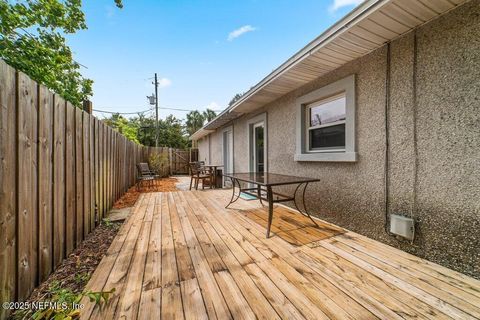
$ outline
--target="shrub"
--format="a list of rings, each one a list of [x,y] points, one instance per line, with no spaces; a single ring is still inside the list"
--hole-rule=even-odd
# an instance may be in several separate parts
[[[149,158],[149,165],[151,170],[152,170],[161,177],[168,177],[169,175],[169,158],[168,153],[162,152],[160,153],[152,153]]]

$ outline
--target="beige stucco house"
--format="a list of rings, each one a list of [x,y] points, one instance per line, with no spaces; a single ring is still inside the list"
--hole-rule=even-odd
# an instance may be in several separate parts
[[[257,84],[239,100],[194,134],[191,139],[198,142],[200,160],[224,165],[227,172],[265,171],[298,176],[318,177],[321,181],[308,187],[307,201],[310,211],[322,219],[473,276],[480,279],[480,0],[367,0],[305,47]],[[398,215],[414,222],[414,240],[391,233],[392,221],[400,221]]]

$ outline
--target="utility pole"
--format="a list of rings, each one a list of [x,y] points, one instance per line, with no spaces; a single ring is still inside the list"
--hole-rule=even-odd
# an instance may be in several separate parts
[[[156,112],[155,110],[156,115],[156,119],[155,136],[155,147],[158,147],[159,134],[159,130],[158,107],[158,84],[157,73],[155,73],[155,83],[154,81],[155,89],[155,104]]]

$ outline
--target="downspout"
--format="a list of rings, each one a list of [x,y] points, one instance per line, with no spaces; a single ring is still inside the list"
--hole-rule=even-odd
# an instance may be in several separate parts
[[[386,64],[385,87],[385,107],[384,111],[385,139],[385,152],[384,175],[384,203],[385,223],[384,227],[387,234],[391,236],[389,229],[389,176],[389,154],[390,150],[389,145],[389,123],[390,101],[390,90],[391,68],[391,44],[389,41],[386,46],[387,51],[386,54]]]
[[[410,215],[414,221],[413,236],[411,243],[413,244],[415,237],[415,218],[417,210],[417,193],[418,171],[418,157],[417,134],[417,108],[417,67],[418,59],[417,55],[418,49],[417,32],[416,28],[414,32],[413,47],[413,62],[412,85],[413,96],[412,107],[412,122],[413,130],[412,134],[413,142],[413,170],[412,193],[412,203]]]
[[[211,134],[209,134],[208,137],[208,163],[211,163]]]

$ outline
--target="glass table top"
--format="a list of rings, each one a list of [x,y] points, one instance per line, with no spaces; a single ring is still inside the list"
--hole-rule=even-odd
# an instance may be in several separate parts
[[[265,186],[283,185],[292,184],[311,182],[316,182],[321,180],[314,178],[302,177],[286,175],[273,173],[255,172],[242,172],[240,173],[224,173],[223,176],[239,180]]]

